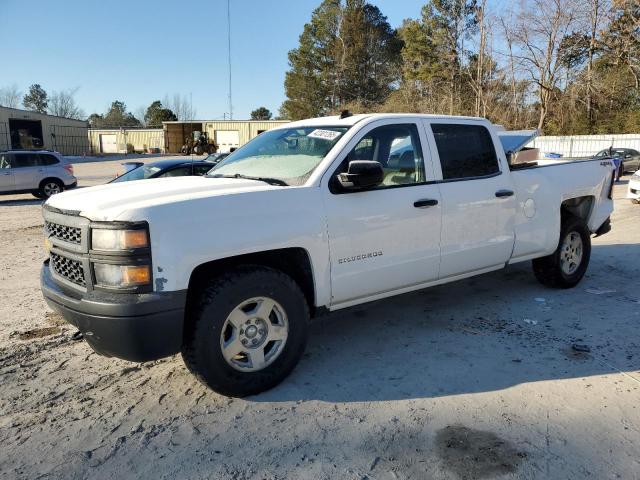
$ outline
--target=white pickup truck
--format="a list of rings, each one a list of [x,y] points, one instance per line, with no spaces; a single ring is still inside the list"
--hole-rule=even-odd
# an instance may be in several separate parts
[[[81,331],[91,347],[101,354],[136,361],[148,361],[181,352],[187,367],[214,391],[233,396],[256,394],[280,383],[299,361],[307,340],[309,319],[322,311],[331,311],[500,269],[511,263],[533,260],[533,270],[540,283],[557,288],[573,287],[582,279],[590,258],[590,235],[606,233],[611,227],[613,162],[596,160],[546,165],[511,165],[502,143],[513,144],[515,140],[485,119],[407,114],[345,115],[294,122],[264,133],[230,155],[204,177],[167,178],[85,188],[53,196],[44,206],[45,233],[50,252],[41,272],[42,291],[48,303]]]

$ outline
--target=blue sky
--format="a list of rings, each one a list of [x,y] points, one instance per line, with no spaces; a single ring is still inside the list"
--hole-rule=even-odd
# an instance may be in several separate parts
[[[131,111],[174,93],[191,94],[199,119],[221,118],[228,110],[227,91],[228,76],[227,65],[226,0],[188,1],[164,0],[110,0],[106,1],[76,0],[0,0],[0,37],[3,71],[0,77],[0,87],[16,84],[24,92],[31,83],[39,83],[48,91],[80,87],[76,95],[77,102],[86,113],[104,112],[114,99],[123,100]],[[287,66],[287,52],[295,47],[303,27],[321,0],[231,0],[234,118],[248,118],[251,110],[262,105],[276,113],[284,97],[283,81]],[[387,16],[392,26],[398,26],[404,18],[417,18],[425,0],[370,0]]]

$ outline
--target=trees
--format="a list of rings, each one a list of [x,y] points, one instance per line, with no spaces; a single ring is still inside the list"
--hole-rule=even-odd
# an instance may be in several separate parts
[[[85,118],[86,116],[83,110],[76,104],[74,96],[79,89],[79,87],[70,89],[52,92],[49,98],[47,111],[49,114],[63,117],[76,119],[80,120]]]
[[[21,99],[23,95],[16,84],[14,84],[6,87],[0,88],[0,106],[11,108],[19,108]]]
[[[285,91],[287,98],[281,108],[281,115],[293,119],[317,116],[341,109],[348,103],[370,108],[384,101],[392,91],[392,86],[399,78],[401,44],[396,34],[378,8],[362,0],[324,0],[313,13],[310,22],[306,24],[299,40],[299,47],[289,52],[290,69],[285,75]]]
[[[88,120],[92,128],[108,128],[131,127],[141,127],[141,122],[133,116],[134,115],[126,110],[126,106],[123,102],[115,100],[111,105],[108,111],[103,115],[95,113],[90,115]]]
[[[194,120],[197,114],[196,109],[192,106],[191,96],[183,95],[179,93],[175,93],[170,98],[169,95],[165,95],[162,101],[162,104],[176,115],[177,120],[183,121]]]
[[[32,84],[29,88],[28,93],[24,96],[23,101],[23,106],[28,110],[34,111],[40,113],[47,113],[48,100],[46,91],[38,84]]]
[[[179,119],[172,110],[165,108],[159,100],[155,100],[146,110],[144,116],[144,120],[146,127],[153,128],[157,128],[162,127],[162,121],[175,121]]]
[[[271,111],[265,107],[263,106],[262,106],[252,111],[250,115],[251,120],[271,120],[273,115]]]

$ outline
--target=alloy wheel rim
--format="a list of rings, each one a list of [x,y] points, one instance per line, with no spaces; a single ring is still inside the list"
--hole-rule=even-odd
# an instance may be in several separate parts
[[[58,184],[51,182],[53,183],[49,183],[45,184],[44,189],[43,189],[46,196],[49,197],[58,193],[60,193],[60,188]]]
[[[581,263],[583,255],[583,244],[581,235],[577,232],[573,231],[567,234],[561,247],[560,256],[561,270],[567,275],[572,275],[577,271]]]
[[[281,354],[287,341],[289,330],[288,318],[284,309],[279,303],[268,297],[255,297],[244,301],[235,307],[228,316],[222,328],[220,339],[220,345],[223,357],[228,364],[235,369],[244,372],[254,372],[262,370],[272,364]]]

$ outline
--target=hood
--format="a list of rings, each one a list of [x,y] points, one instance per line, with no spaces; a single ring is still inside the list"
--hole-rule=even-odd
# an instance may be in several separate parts
[[[93,187],[81,188],[61,193],[52,197],[46,202],[46,206],[65,211],[70,211],[95,221],[106,220],[116,220],[124,211],[180,202],[193,199],[247,192],[283,188],[276,186],[272,186],[259,181],[240,179],[230,179],[195,176],[180,177],[157,179],[150,179],[102,185]]]

